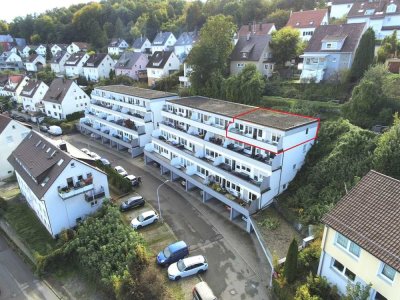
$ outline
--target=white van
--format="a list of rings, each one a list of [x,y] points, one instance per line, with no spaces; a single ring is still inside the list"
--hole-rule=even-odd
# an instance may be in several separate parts
[[[53,125],[54,126],[49,126],[48,134],[49,132],[49,134],[57,136],[62,134],[62,130],[61,127]]]
[[[193,289],[192,293],[193,295],[193,300],[217,300],[217,297],[216,297],[211,289],[206,282],[202,281],[202,282],[197,283]]]

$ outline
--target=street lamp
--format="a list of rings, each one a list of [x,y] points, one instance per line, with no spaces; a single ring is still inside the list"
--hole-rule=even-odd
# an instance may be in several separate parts
[[[158,186],[157,190],[157,194],[158,208],[161,221],[162,219],[160,204],[159,193],[159,189],[165,184],[170,181],[168,180],[165,181],[161,184]]]

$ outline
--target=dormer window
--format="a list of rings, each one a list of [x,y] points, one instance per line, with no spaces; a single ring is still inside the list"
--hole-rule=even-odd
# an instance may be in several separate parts
[[[332,47],[332,43],[326,43],[326,47],[327,49],[331,49]]]
[[[247,53],[245,52],[242,53],[242,58],[247,58]]]
[[[392,13],[396,12],[397,6],[396,4],[392,3],[391,4],[387,6],[386,13]]]
[[[312,21],[310,21],[309,24],[312,25],[315,23]]]
[[[365,11],[365,15],[373,15],[375,11],[374,9],[368,9]]]

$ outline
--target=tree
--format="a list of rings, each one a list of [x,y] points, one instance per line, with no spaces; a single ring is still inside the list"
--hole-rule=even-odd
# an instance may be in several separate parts
[[[377,147],[374,152],[374,168],[378,171],[395,178],[400,179],[400,139],[400,118],[397,112],[394,119],[394,124],[388,131],[381,135],[378,142]]]
[[[121,19],[119,18],[118,17],[115,23],[114,34],[115,39],[116,38],[123,38],[125,35],[125,29]]]
[[[46,48],[46,62],[50,62],[51,58],[51,50],[49,45],[47,43]]]
[[[199,42],[195,44],[188,57],[188,62],[192,67],[193,71],[191,75],[192,89],[199,94],[203,94],[206,85],[211,85],[208,83],[211,74],[216,73],[225,74],[227,70],[227,64],[228,58],[232,51],[233,47],[232,40],[233,36],[237,30],[237,28],[232,22],[230,17],[226,17],[222,15],[218,15],[209,18],[201,30]]]
[[[400,49],[400,45],[397,39],[397,31],[395,30],[390,36],[386,36],[382,41],[381,46],[378,50],[377,57],[377,61],[380,63],[385,63],[386,60],[391,57],[396,57]]]
[[[363,35],[361,39],[358,47],[356,51],[353,63],[350,70],[350,80],[355,81],[359,80],[365,72],[373,62],[374,58],[375,44],[375,35],[374,31],[370,26]]]
[[[8,34],[9,32],[9,26],[7,22],[3,20],[0,20],[0,34]]]
[[[355,284],[349,282],[346,287],[347,295],[342,299],[347,300],[366,300],[370,299],[370,290],[372,285],[370,284],[364,286],[362,285],[358,282]]]
[[[284,66],[285,62],[289,61],[295,57],[300,54],[301,46],[300,34],[298,30],[290,27],[285,27],[281,29],[272,33],[272,38],[270,44],[274,61],[279,65]]]
[[[288,21],[290,16],[290,11],[286,10],[278,9],[272,13],[268,15],[267,20],[270,23],[274,23],[277,29],[280,29],[284,27]]]
[[[286,258],[284,266],[284,275],[288,283],[290,284],[294,282],[296,278],[297,274],[297,269],[298,251],[298,247],[297,240],[293,239],[289,247]]]
[[[38,34],[33,34],[30,38],[31,43],[36,44],[40,43],[41,39],[40,35]]]

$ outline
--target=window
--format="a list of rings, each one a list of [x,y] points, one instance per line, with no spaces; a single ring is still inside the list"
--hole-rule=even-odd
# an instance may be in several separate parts
[[[244,63],[237,63],[237,68],[243,68],[244,67]]]
[[[306,151],[306,144],[304,144],[303,147],[303,153],[307,152]]]
[[[382,295],[378,292],[376,292],[375,295],[374,299],[377,300],[387,300],[387,298]]]
[[[309,133],[309,129],[307,127],[306,132],[307,135]]]
[[[361,248],[355,243],[351,241],[340,233],[337,233],[336,242],[338,244],[347,251],[351,253],[353,255],[357,257],[361,256],[360,255]]]
[[[391,281],[393,281],[396,273],[395,269],[386,264],[384,264],[382,269],[381,274],[385,276],[385,277]]]
[[[297,169],[296,168],[296,164],[293,165],[293,170]]]
[[[344,265],[342,265],[339,261],[335,260],[334,259],[333,267],[339,271],[339,272],[343,272],[344,268],[345,268]]]
[[[354,273],[337,260],[333,259],[333,262],[332,267],[337,270],[336,271],[340,273],[346,277],[351,281],[354,281],[356,277],[355,273]]]

